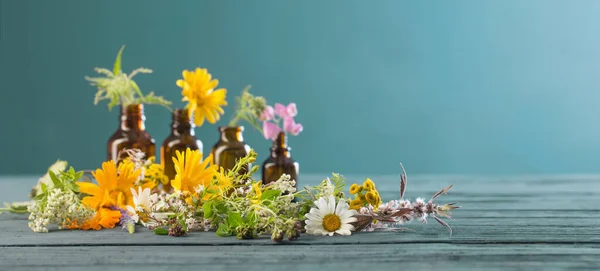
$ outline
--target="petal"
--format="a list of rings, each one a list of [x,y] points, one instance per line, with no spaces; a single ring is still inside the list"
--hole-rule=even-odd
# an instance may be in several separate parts
[[[75,184],[77,184],[80,190],[80,192],[85,194],[97,196],[102,196],[104,193],[104,189],[103,189],[99,186],[95,184],[87,182],[78,182]]]
[[[355,227],[353,225],[349,224],[342,224],[342,225],[339,230],[343,230],[354,231]]]
[[[335,212],[338,216],[341,216],[349,207],[346,202],[345,199],[340,199],[337,204],[337,206]]]
[[[293,118],[291,117],[285,117],[283,121],[283,127],[284,131],[288,133],[292,133],[293,131],[293,127],[295,126],[295,122]]]
[[[335,212],[336,204],[334,196],[330,195],[327,200],[328,204],[328,208],[327,210],[328,214],[334,214]]]
[[[341,220],[342,224],[346,224],[356,222],[357,220],[357,218],[355,217],[350,217],[342,219]]]
[[[295,117],[297,114],[297,108],[295,103],[290,103],[286,108],[286,109],[288,116],[293,117]]]
[[[287,109],[283,104],[277,103],[276,103],[274,108],[275,112],[276,115],[282,118],[288,117]]]
[[[339,229],[334,232],[337,233],[341,235],[347,235],[345,236],[351,235],[351,231],[349,230],[343,229]]]
[[[274,123],[266,121],[264,121],[263,124],[263,132],[265,139],[275,140],[277,136],[281,131],[281,129]]]

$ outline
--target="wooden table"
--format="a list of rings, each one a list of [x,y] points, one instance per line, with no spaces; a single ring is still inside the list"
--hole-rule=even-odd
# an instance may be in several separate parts
[[[298,241],[275,244],[267,237],[256,240],[241,240],[217,237],[213,232],[190,233],[187,237],[178,238],[155,235],[140,226],[134,236],[121,229],[94,231],[59,231],[43,234],[31,232],[27,225],[27,215],[0,214],[0,270],[33,269],[38,268],[84,270],[127,269],[162,270],[221,270],[225,269],[250,270],[371,270],[387,268],[391,270],[468,269],[529,270],[600,269],[600,176],[467,177],[463,176],[409,176],[407,198],[429,197],[444,186],[456,184],[449,194],[440,198],[438,202],[458,201],[463,208],[454,211],[456,221],[450,221],[455,235],[449,236],[447,230],[430,219],[428,226],[414,222],[406,226],[414,231],[396,232],[356,233],[351,236],[318,237],[303,235]],[[30,188],[36,181],[34,177],[0,177],[0,201],[24,201]],[[385,201],[398,197],[398,176],[372,176]],[[326,176],[303,175],[301,185],[315,184]],[[365,176],[349,176],[349,184]]]

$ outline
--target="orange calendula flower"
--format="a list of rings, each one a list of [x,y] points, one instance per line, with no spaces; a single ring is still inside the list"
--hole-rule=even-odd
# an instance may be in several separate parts
[[[206,187],[210,185],[211,181],[216,174],[218,167],[210,164],[211,158],[210,156],[202,162],[202,153],[198,150],[192,150],[188,148],[185,152],[176,151],[176,157],[173,157],[174,166],[176,171],[176,176],[171,182],[171,184],[175,190],[183,192],[196,193],[196,189],[201,186]]]
[[[121,212],[118,210],[113,210],[106,208],[100,208],[95,214],[95,215],[82,223],[76,221],[72,221],[71,224],[65,226],[66,229],[70,229],[93,230],[99,230],[103,228],[114,228],[120,220],[121,216]]]
[[[102,169],[98,169],[92,173],[98,184],[86,182],[79,182],[76,184],[80,187],[80,192],[86,194],[90,195],[83,198],[82,203],[92,208],[98,212],[101,208],[118,207],[124,209],[128,206],[132,206],[134,202],[131,192],[131,188],[134,188],[137,181],[141,173],[141,169],[134,170],[134,164],[126,161],[120,164],[118,168],[112,160],[102,164]],[[153,183],[146,183],[141,188],[151,187]]]
[[[222,88],[215,90],[219,83],[217,79],[213,79],[210,73],[205,69],[196,68],[194,71],[183,70],[182,74],[184,78],[176,81],[177,86],[182,88],[183,101],[189,101],[188,108],[187,106],[191,118],[193,113],[195,125],[200,126],[203,124],[205,119],[212,124],[216,123],[224,112],[222,106],[227,106],[226,95],[226,89]]]

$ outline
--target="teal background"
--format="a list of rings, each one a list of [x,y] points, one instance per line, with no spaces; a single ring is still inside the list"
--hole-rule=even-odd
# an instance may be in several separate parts
[[[292,154],[301,163],[301,172],[326,173],[331,171],[374,175],[399,172],[398,162],[403,162],[410,173],[518,174],[557,173],[600,173],[600,130],[596,116],[599,111],[600,31],[600,1],[348,1],[57,1],[22,1],[0,0],[0,174],[40,174],[57,158],[67,160],[78,169],[97,168],[105,156],[105,142],[117,127],[117,111],[107,112],[106,104],[92,106],[95,89],[84,80],[84,75],[94,75],[93,66],[110,67],[120,46],[125,43],[124,71],[142,66],[154,69],[154,74],[135,77],[145,93],[153,90],[180,105],[180,90],[175,84],[183,69],[206,66],[228,91],[229,104],[245,85],[252,84],[254,93],[266,96],[270,102],[297,102],[299,110],[298,120],[306,129],[300,136],[291,138]],[[160,145],[169,132],[170,113],[163,108],[148,106],[147,111],[147,129]],[[247,126],[246,139],[264,158],[270,144]],[[195,129],[207,150],[214,144],[218,135],[214,124]],[[231,117],[227,113],[219,124],[225,124]]]

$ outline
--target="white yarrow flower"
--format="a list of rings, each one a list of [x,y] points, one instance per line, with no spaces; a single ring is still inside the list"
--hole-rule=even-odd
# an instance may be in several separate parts
[[[354,210],[349,210],[349,206],[344,199],[340,199],[337,205],[333,196],[329,196],[327,197],[322,197],[314,203],[316,207],[311,208],[310,212],[305,215],[307,219],[306,222],[306,230],[308,234],[319,235],[327,235],[332,236],[336,233],[343,235],[351,235],[351,231],[354,231],[354,226],[349,224],[358,220],[353,216],[358,213]]]

